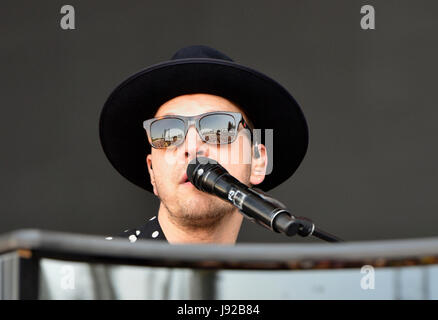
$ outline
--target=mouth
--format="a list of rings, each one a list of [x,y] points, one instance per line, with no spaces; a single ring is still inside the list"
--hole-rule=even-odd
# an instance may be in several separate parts
[[[187,183],[191,184],[191,183],[188,178],[187,173],[184,173],[180,181],[180,184],[189,184]]]

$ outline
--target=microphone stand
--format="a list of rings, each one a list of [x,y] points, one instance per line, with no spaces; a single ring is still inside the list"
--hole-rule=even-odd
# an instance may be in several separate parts
[[[193,159],[188,165],[187,170],[187,176],[192,184],[201,191],[213,194],[226,201],[228,201],[238,208],[243,215],[252,221],[257,223],[275,232],[281,232],[289,236],[297,234],[303,237],[313,236],[329,242],[341,242],[343,240],[324,231],[316,227],[312,221],[303,217],[296,217],[290,213],[284,204],[273,198],[262,190],[255,187],[249,188],[232,176],[221,166],[216,161],[203,157]]]
[[[343,242],[344,240],[320,229],[316,227],[314,223],[310,219],[303,217],[296,217],[290,213],[284,204],[272,197],[258,188],[254,187],[249,189],[263,199],[273,204],[279,208],[281,208],[274,216],[271,226],[274,231],[283,233],[290,237],[297,234],[303,237],[313,236],[322,240],[329,242]],[[262,223],[263,226],[270,228]]]
[[[310,219],[303,217],[296,217],[284,211],[277,216],[274,221],[274,229],[278,230],[282,232],[288,236],[293,236],[297,234],[303,237],[313,236],[322,240],[329,242],[343,242],[344,240],[320,229],[315,227],[315,225]]]

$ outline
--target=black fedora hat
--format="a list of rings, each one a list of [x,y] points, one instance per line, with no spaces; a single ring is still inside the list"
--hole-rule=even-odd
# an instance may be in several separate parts
[[[170,60],[153,65],[133,75],[123,82],[110,94],[101,112],[99,126],[100,139],[104,152],[111,163],[120,174],[138,186],[152,192],[152,188],[146,164],[146,157],[151,151],[143,125],[143,121],[154,117],[155,113],[162,104],[177,96],[194,93],[205,93],[223,97],[238,104],[252,121],[255,128],[262,129],[273,129],[273,144],[269,160],[272,170],[258,188],[267,191],[277,186],[292,176],[304,158],[308,145],[308,127],[304,116],[298,104],[289,92],[276,81],[257,71],[236,63],[224,54],[208,46],[190,46],[178,50]]]

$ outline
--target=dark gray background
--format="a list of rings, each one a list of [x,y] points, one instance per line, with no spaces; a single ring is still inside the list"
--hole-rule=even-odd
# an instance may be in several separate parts
[[[147,66],[167,59],[180,47],[193,44],[203,44],[218,48],[236,61],[264,72],[287,87],[302,106],[310,127],[310,147],[302,166],[288,182],[273,190],[271,194],[288,205],[296,214],[310,217],[322,228],[348,240],[424,237],[438,235],[437,162],[437,59],[438,1],[351,1],[206,1],[31,1],[3,0],[0,5],[1,103],[0,233],[26,227],[107,235],[118,233],[128,227],[136,227],[157,212],[159,202],[153,196],[132,185],[113,169],[102,151],[98,136],[98,120],[102,105],[113,88],[131,74]],[[245,221],[238,242],[310,241],[296,238],[290,239]],[[65,31],[59,27],[60,9],[63,4],[75,5],[77,30]],[[365,4],[375,5],[376,13],[376,30],[365,31],[360,28],[360,7]]]

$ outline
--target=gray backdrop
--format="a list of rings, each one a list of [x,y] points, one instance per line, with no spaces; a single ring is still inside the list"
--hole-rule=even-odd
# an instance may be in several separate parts
[[[297,214],[311,218],[322,228],[348,240],[382,239],[436,236],[438,219],[437,179],[438,175],[436,80],[437,62],[438,1],[354,1],[350,0],[338,1],[189,1],[32,1],[2,0],[0,5],[1,103],[1,182],[0,233],[27,227],[106,235],[118,233],[128,227],[136,227],[157,212],[158,202],[153,196],[132,185],[115,171],[105,157],[98,138],[98,120],[102,105],[113,88],[131,74],[147,66],[167,59],[180,47],[192,44],[210,45],[226,53],[236,61],[264,72],[287,87],[302,106],[310,127],[310,147],[302,166],[290,180],[272,191],[272,195],[285,203]],[[238,242],[310,241],[306,239],[287,238],[245,221]],[[65,31],[60,28],[60,7],[65,4],[75,5],[76,13],[76,30]],[[360,27],[360,7],[370,3],[376,10],[376,30],[363,31]]]

